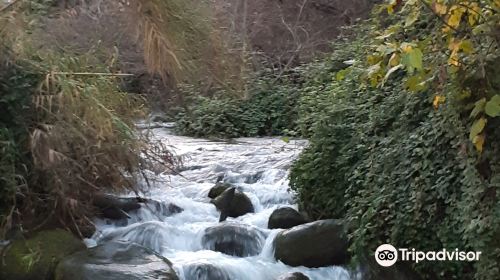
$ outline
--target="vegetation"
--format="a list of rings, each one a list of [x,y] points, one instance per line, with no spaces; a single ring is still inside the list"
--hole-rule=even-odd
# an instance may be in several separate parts
[[[87,236],[93,232],[91,218],[94,213],[92,198],[96,192],[137,191],[136,177],[150,160],[168,165],[172,163],[170,154],[164,147],[146,144],[146,137],[133,131],[133,121],[146,113],[143,97],[122,92],[119,86],[120,75],[112,72],[115,60],[109,57],[107,65],[97,59],[93,49],[80,55],[62,53],[45,49],[34,50],[30,35],[37,30],[42,14],[36,7],[48,12],[52,3],[35,1],[14,5],[2,19],[2,37],[0,73],[0,105],[2,113],[0,125],[1,153],[0,168],[2,172],[0,194],[0,239],[13,227],[28,231],[57,226],[71,230],[80,236]]]
[[[500,67],[500,1],[493,0],[389,0],[375,8],[370,19],[342,30],[342,34],[332,45],[333,52],[303,65],[292,67],[302,45],[298,39],[302,9],[294,25],[285,24],[296,39],[297,53],[287,53],[288,60],[279,65],[258,61],[255,73],[248,74],[252,54],[247,47],[247,26],[235,45],[243,44],[242,51],[233,52],[219,40],[224,33],[214,29],[208,1],[136,1],[144,43],[144,58],[149,70],[160,77],[164,83],[174,82],[183,99],[175,110],[178,133],[197,137],[218,138],[279,135],[310,138],[310,144],[293,166],[290,177],[291,188],[297,193],[300,207],[313,218],[342,218],[347,222],[352,252],[373,252],[382,243],[421,250],[448,248],[483,252],[479,262],[420,262],[412,267],[424,279],[496,279],[500,273],[500,131]],[[114,57],[96,60],[95,49],[75,55],[54,50],[34,49],[30,36],[42,17],[50,13],[54,1],[33,0],[14,5],[0,15],[0,174],[0,240],[14,224],[36,230],[54,222],[83,236],[93,210],[89,202],[95,192],[136,191],[136,177],[150,160],[172,164],[172,156],[160,146],[148,151],[145,138],[133,130],[133,121],[146,112],[143,98],[121,91]]]
[[[228,98],[222,91],[210,97],[196,97],[179,116],[178,126],[181,132],[196,136],[233,137],[251,135],[278,135],[287,134],[309,137],[310,145],[294,165],[291,174],[291,187],[297,192],[300,205],[312,218],[343,218],[348,222],[353,252],[374,252],[378,245],[388,243],[401,247],[431,250],[450,248],[483,252],[480,261],[473,263],[418,263],[412,268],[425,279],[495,279],[500,272],[499,229],[500,209],[498,186],[500,171],[497,95],[499,91],[498,1],[390,1],[376,9],[370,20],[347,30],[334,44],[335,51],[329,56],[288,71],[293,74],[282,80],[267,74],[259,75],[251,85],[267,79],[276,82],[262,84],[267,95],[263,100],[280,100],[282,105],[274,107],[256,100],[252,89],[247,99]],[[267,118],[274,124],[283,118],[289,126],[283,129],[254,129],[263,126]],[[283,102],[282,95],[293,102]],[[260,108],[247,105],[265,104]]]
[[[374,251],[379,244],[390,243],[398,247],[417,248],[421,250],[434,250],[438,248],[460,248],[482,252],[483,256],[478,263],[421,263],[413,266],[424,279],[496,279],[500,254],[498,241],[500,210],[498,192],[499,168],[498,148],[499,144],[498,123],[494,104],[498,90],[498,41],[495,26],[498,22],[498,4],[491,1],[449,2],[436,2],[431,10],[424,1],[393,1],[389,8],[390,14],[396,6],[401,12],[378,21],[376,17],[364,26],[371,32],[358,30],[358,38],[344,45],[344,49],[358,49],[351,57],[357,61],[352,67],[330,74],[330,80],[316,82],[305,94],[327,103],[313,117],[311,144],[293,167],[290,184],[298,193],[301,206],[315,218],[344,218],[348,220],[353,252]],[[436,7],[447,10],[449,15],[442,11],[436,14]],[[443,25],[452,25],[452,30],[442,30]],[[367,83],[359,85],[360,77],[365,77]],[[359,43],[370,51],[359,51]],[[488,31],[478,34],[477,27]],[[415,42],[404,42],[409,39],[418,38]],[[384,30],[374,36],[377,30]],[[360,34],[367,34],[365,39]]]
[[[295,135],[296,131],[297,108],[298,96],[297,92],[292,85],[278,84],[266,76],[254,81],[248,97],[244,100],[236,99],[224,90],[215,90],[213,97],[198,96],[196,88],[187,86],[184,90],[189,99],[185,108],[179,108],[176,117],[178,131],[183,134],[199,137],[215,137],[219,138],[272,135]]]

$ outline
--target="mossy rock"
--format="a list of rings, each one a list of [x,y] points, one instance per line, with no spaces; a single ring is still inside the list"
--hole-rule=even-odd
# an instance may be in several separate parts
[[[17,280],[52,280],[54,277],[54,272],[57,264],[66,256],[86,248],[83,242],[68,232],[63,230],[58,229],[56,230],[42,231],[38,233],[33,237],[29,239],[14,240],[5,250],[2,255],[2,261],[0,264],[0,279]]]

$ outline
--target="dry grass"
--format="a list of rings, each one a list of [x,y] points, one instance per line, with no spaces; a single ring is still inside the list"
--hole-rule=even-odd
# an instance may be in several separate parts
[[[36,126],[31,133],[31,149],[35,171],[38,175],[37,185],[45,187],[44,191],[48,194],[48,203],[53,205],[52,210],[64,225],[79,232],[79,227],[89,221],[85,218],[91,215],[92,207],[90,203],[94,194],[102,192],[129,192],[142,190],[136,183],[136,177],[142,174],[141,169],[147,160],[155,160],[168,166],[173,163],[167,150],[156,147],[150,148],[149,143],[133,130],[133,120],[144,115],[145,109],[142,98],[121,92],[117,85],[116,76],[90,73],[105,73],[107,68],[99,68],[91,63],[90,55],[78,58],[67,58],[55,53],[44,58],[44,64],[50,65],[49,72],[33,97],[33,104],[36,115]],[[88,73],[82,76],[68,73]],[[156,152],[154,155],[150,152],[153,148]]]
[[[166,80],[170,79],[176,82],[183,80],[192,75],[202,65],[196,65],[202,58],[202,50],[207,48],[208,44],[211,25],[211,21],[206,12],[210,10],[205,1],[191,0],[180,1],[172,0],[147,0],[145,1],[137,1],[138,20],[140,23],[141,33],[143,37],[144,45],[145,61],[150,71],[159,74]]]
[[[119,76],[111,75],[116,63],[116,57],[107,58],[108,65],[103,65],[101,60],[96,59],[98,49],[94,49],[85,54],[76,56],[44,49],[34,49],[28,32],[30,20],[16,10],[1,18],[0,32],[2,47],[2,62],[0,70],[15,67],[22,72],[29,73],[34,82],[20,79],[15,83],[28,85],[22,95],[31,96],[32,101],[26,108],[27,117],[22,129],[18,130],[14,125],[7,126],[6,131],[26,135],[20,138],[27,139],[26,143],[12,143],[19,147],[20,153],[28,155],[22,162],[3,161],[3,154],[12,155],[12,151],[1,146],[2,159],[0,163],[4,177],[15,178],[9,181],[13,186],[8,194],[0,193],[1,201],[11,201],[0,213],[0,238],[10,226],[16,224],[29,231],[47,227],[62,226],[82,236],[88,234],[87,229],[92,226],[90,218],[95,214],[92,199],[96,193],[143,191],[145,187],[137,184],[138,178],[148,173],[142,171],[149,166],[161,164],[167,170],[175,164],[175,159],[161,143],[152,143],[143,135],[137,134],[133,128],[134,121],[147,113],[142,96],[122,92],[119,86]],[[26,179],[16,178],[16,166],[24,166]],[[13,92],[10,84],[5,87],[6,92],[0,92],[0,98]],[[8,75],[4,79],[16,78]]]

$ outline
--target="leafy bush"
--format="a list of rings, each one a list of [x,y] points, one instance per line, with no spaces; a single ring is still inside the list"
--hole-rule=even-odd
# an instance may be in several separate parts
[[[300,206],[315,218],[343,218],[348,222],[353,252],[374,252],[379,244],[390,243],[397,247],[414,248],[421,250],[438,250],[442,248],[481,251],[482,255],[479,262],[424,262],[414,265],[415,270],[425,279],[497,279],[500,256],[498,235],[500,232],[500,208],[498,186],[500,175],[500,159],[498,153],[500,135],[497,129],[498,122],[489,123],[486,132],[489,140],[485,145],[484,151],[479,158],[474,146],[468,139],[469,134],[460,91],[455,84],[449,83],[442,89],[449,99],[436,108],[434,94],[429,90],[416,93],[407,92],[402,73],[392,73],[392,79],[383,86],[376,88],[364,84],[360,79],[366,73],[363,61],[366,54],[361,48],[351,54],[358,62],[353,66],[335,73],[327,70],[327,66],[320,67],[330,78],[309,81],[301,99],[307,103],[300,103],[313,114],[300,116],[311,132],[310,145],[292,167],[290,186],[298,193]],[[344,45],[345,50],[356,44],[369,44],[361,35],[357,41]],[[312,106],[315,100],[321,101]]]
[[[192,87],[185,90],[189,100],[187,108],[180,109],[176,117],[177,130],[182,134],[200,137],[210,137],[227,138],[247,136],[286,135],[294,135],[296,130],[298,93],[292,85],[273,84],[266,78],[256,81],[247,99],[237,99],[230,97],[231,95],[222,90],[217,91],[215,97],[210,98],[195,95],[196,90]]]

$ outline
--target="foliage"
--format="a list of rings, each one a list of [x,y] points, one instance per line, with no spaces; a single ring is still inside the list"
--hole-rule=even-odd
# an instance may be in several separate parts
[[[3,18],[6,23],[0,36],[5,39],[1,47],[0,76],[0,107],[2,111],[0,118],[0,155],[1,184],[0,195],[2,206],[0,214],[0,239],[7,230],[15,225],[23,229],[32,230],[53,226],[61,226],[82,236],[87,235],[92,226],[89,218],[93,215],[92,197],[95,193],[108,192],[137,191],[136,177],[152,162],[163,164],[167,168],[172,162],[171,154],[161,145],[147,145],[147,139],[133,130],[133,123],[136,118],[143,116],[145,109],[142,98],[121,91],[117,78],[111,71],[114,65],[103,65],[96,60],[94,50],[79,56],[69,56],[63,53],[32,49],[30,37],[32,17],[38,18],[21,5]]]
[[[285,85],[275,84],[267,77],[263,77],[254,81],[248,99],[236,99],[230,94],[223,90],[217,90],[213,98],[196,96],[196,88],[190,87],[187,94],[190,98],[187,108],[181,109],[176,117],[177,128],[180,133],[200,137],[211,137],[226,138],[248,136],[283,135],[295,135],[296,126],[298,94],[292,85]]]
[[[500,39],[500,0],[439,0],[435,1],[421,0],[399,1],[391,0],[386,6],[389,14],[395,14],[384,21],[385,28],[376,39],[374,43],[375,51],[367,58],[371,66],[367,73],[372,85],[382,85],[388,81],[393,73],[404,70],[406,77],[404,82],[410,91],[419,91],[429,88],[435,89],[434,107],[438,107],[449,98],[461,98],[464,112],[470,113],[469,136],[479,153],[483,151],[484,144],[487,139],[486,131],[488,120],[500,116],[500,98],[498,94],[500,85],[498,65],[500,61],[499,43]],[[451,86],[457,87],[457,91],[452,91],[456,96],[450,96],[446,89]]]
[[[476,155],[474,145],[468,141],[467,121],[468,115],[463,113],[463,101],[459,97],[461,89],[451,83],[442,89],[447,98],[445,103],[440,102],[436,107],[435,90],[430,83],[418,93],[412,93],[408,86],[407,72],[396,71],[382,84],[365,84],[359,80],[366,72],[365,58],[370,48],[354,47],[350,56],[356,61],[350,68],[336,71],[328,71],[334,63],[325,60],[326,65],[317,64],[313,66],[328,74],[329,78],[313,79],[304,82],[307,86],[303,95],[312,105],[314,100],[319,100],[320,107],[308,107],[313,114],[310,122],[311,144],[292,167],[290,186],[298,193],[300,206],[315,218],[344,218],[348,222],[353,252],[374,252],[377,246],[384,243],[390,243],[397,247],[414,248],[421,250],[437,250],[442,248],[481,251],[483,255],[478,263],[420,263],[413,266],[424,279],[495,279],[499,273],[498,266],[500,255],[498,248],[499,218],[498,181],[500,177],[498,151],[499,146],[498,121],[492,119],[484,129],[489,139],[480,158]],[[378,39],[372,39],[367,31],[376,26],[372,21],[360,28],[356,26],[357,38],[343,45],[344,50],[354,46],[375,44]]]

